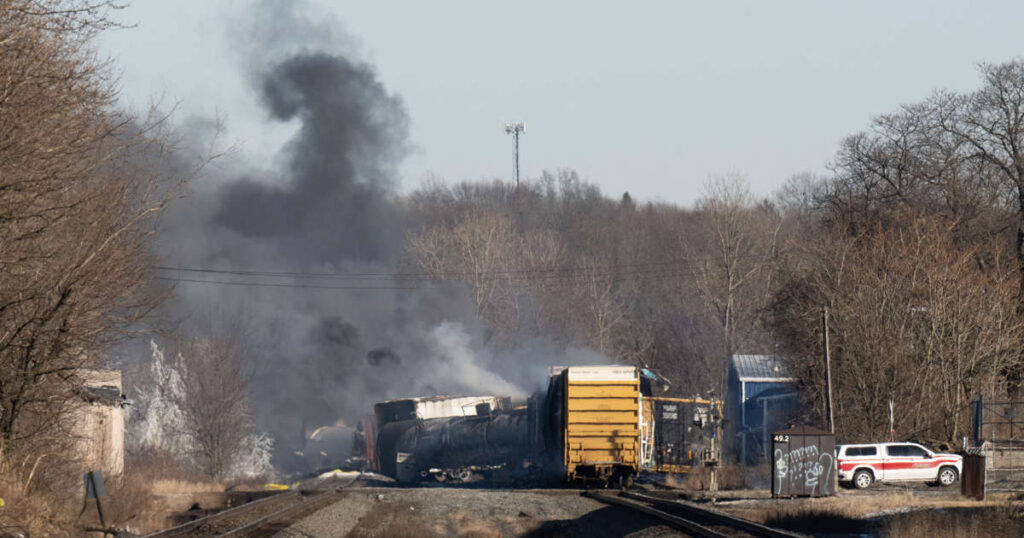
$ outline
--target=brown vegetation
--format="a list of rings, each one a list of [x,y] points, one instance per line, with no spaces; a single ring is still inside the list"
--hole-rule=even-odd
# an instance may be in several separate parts
[[[813,499],[771,501],[772,506],[738,511],[739,515],[775,526],[800,532],[922,537],[944,536],[959,537],[989,536],[998,537],[1019,536],[1024,526],[1024,513],[1019,502],[1003,497],[980,503],[976,501],[919,497],[908,491],[894,494],[844,496]]]
[[[156,218],[177,185],[162,181],[160,125],[141,126],[113,108],[114,91],[107,66],[96,59],[89,44],[96,33],[111,25],[105,15],[115,6],[103,0],[67,0],[63,1],[7,0],[0,2],[0,168],[0,466],[0,488],[7,507],[0,512],[0,526],[13,526],[41,535],[66,533],[77,510],[68,508],[78,496],[82,468],[74,461],[72,411],[80,405],[81,369],[103,365],[103,352],[127,326],[154,307],[158,297],[147,292],[147,243]]]
[[[241,339],[225,337],[221,339],[194,339],[187,342],[178,355],[183,391],[174,402],[182,412],[184,420],[182,435],[187,440],[186,445],[194,448],[188,456],[197,462],[203,474],[218,480],[227,479],[232,464],[244,447],[247,437],[254,433],[248,406],[249,369],[244,361]]]
[[[563,171],[514,188],[502,183],[483,184],[431,185],[412,194],[405,202],[415,225],[409,232],[405,272],[426,274],[435,279],[464,282],[498,345],[512,347],[534,338],[544,338],[560,344],[588,346],[618,360],[655,367],[677,382],[675,390],[686,395],[724,389],[724,354],[731,349],[753,350],[768,340],[758,321],[769,287],[778,215],[770,206],[755,205],[743,182],[733,178],[712,186],[697,212],[668,205],[647,204],[639,208],[627,194],[619,201],[610,200],[571,172]],[[737,193],[735,198],[719,199],[731,189]]]
[[[679,477],[675,475],[669,475],[666,480],[667,485],[693,491],[709,491],[711,483],[711,467],[701,466],[695,468],[688,473]],[[743,470],[740,466],[726,462],[715,469],[715,483],[718,490],[736,490],[745,488]]]
[[[500,346],[539,337],[597,349],[616,359],[657,368],[676,383],[672,389],[687,396],[713,389],[722,395],[728,356],[733,353],[779,353],[800,380],[808,421],[823,423],[824,409],[820,314],[829,307],[836,411],[840,440],[879,440],[888,435],[888,401],[895,403],[899,436],[957,443],[969,430],[968,406],[976,396],[1003,397],[1017,389],[1022,369],[1024,255],[1011,230],[1021,225],[1024,131],[1024,60],[981,66],[982,88],[963,94],[938,93],[923,102],[877,118],[866,132],[849,136],[839,147],[830,177],[796,176],[772,199],[757,199],[738,176],[714,178],[692,210],[661,204],[637,205],[628,194],[612,200],[566,171],[515,187],[501,183],[425,187],[405,200],[417,227],[409,235],[407,265],[439,279],[465,282]]]
[[[829,306],[837,428],[848,439],[884,439],[888,431],[888,400],[896,401],[900,433],[954,441],[969,429],[969,401],[981,391],[999,385],[1002,373],[1015,362],[1023,325],[1015,313],[1017,280],[1000,253],[998,240],[970,246],[956,245],[951,225],[929,216],[897,214],[885,225],[879,224],[856,235],[836,232],[802,245],[794,255],[793,273],[778,294],[773,328],[787,345],[793,372],[804,381],[808,403],[819,410],[823,397],[823,366],[820,360],[820,331],[817,326],[822,306]]]

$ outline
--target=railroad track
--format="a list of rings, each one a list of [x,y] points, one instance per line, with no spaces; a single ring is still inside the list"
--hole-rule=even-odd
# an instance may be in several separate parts
[[[344,495],[340,489],[322,491],[288,491],[235,507],[162,531],[147,536],[147,538],[196,537],[212,537],[216,536],[233,538],[269,536],[289,526],[293,523],[339,500]]]
[[[706,508],[689,502],[669,500],[630,492],[620,493],[589,491],[584,495],[606,503],[626,507],[649,515],[689,535],[708,538],[761,537],[770,538],[803,538],[803,535],[775,528]]]

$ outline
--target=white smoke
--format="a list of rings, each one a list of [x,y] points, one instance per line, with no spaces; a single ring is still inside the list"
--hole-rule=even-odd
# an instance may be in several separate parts
[[[481,366],[492,362],[491,357],[480,357],[486,351],[474,351],[471,338],[462,324],[453,322],[443,322],[428,333],[428,340],[432,348],[434,363],[441,368],[435,372],[440,377],[431,383],[436,386],[443,386],[447,384],[454,384],[469,392],[523,398],[527,395],[527,391],[494,372]]]

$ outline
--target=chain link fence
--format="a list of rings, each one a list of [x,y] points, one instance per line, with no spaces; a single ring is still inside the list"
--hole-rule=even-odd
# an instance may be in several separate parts
[[[989,401],[979,397],[974,403],[972,437],[971,447],[967,447],[967,453],[985,456],[985,490],[990,491],[1024,491],[1024,401]]]

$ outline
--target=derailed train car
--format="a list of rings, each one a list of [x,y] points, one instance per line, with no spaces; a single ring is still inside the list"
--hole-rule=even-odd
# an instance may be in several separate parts
[[[672,402],[650,396],[650,387],[637,368],[620,366],[569,367],[553,370],[547,391],[532,396],[525,405],[510,409],[508,399],[476,397],[480,403],[467,407],[473,398],[432,397],[379,403],[364,422],[368,467],[404,482],[427,480],[465,482],[486,479],[505,481],[523,478],[559,477],[571,480],[595,480],[605,483],[625,484],[643,469],[678,472],[694,461],[694,446],[676,435],[697,439],[690,426],[658,428],[663,417],[672,417],[671,408],[694,400]],[[424,401],[434,402],[433,412],[425,412]],[[673,417],[679,422],[679,408]]]
[[[528,441],[530,425],[526,408],[474,416],[394,422],[383,427],[379,435],[384,473],[390,475],[403,482],[410,482],[428,478],[438,481],[469,482],[482,479],[495,479],[502,475],[505,479],[517,478],[512,473],[528,472],[537,455]]]

